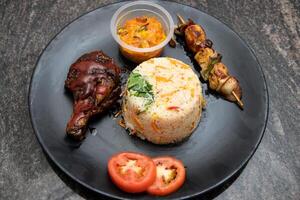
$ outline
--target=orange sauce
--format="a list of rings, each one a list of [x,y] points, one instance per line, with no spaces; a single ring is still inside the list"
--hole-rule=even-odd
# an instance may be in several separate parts
[[[124,26],[120,27],[117,32],[121,40],[127,44],[138,48],[149,48],[155,46],[159,44],[163,41],[165,40],[166,36],[162,25],[155,17],[141,16],[142,17],[138,17],[125,21]]]

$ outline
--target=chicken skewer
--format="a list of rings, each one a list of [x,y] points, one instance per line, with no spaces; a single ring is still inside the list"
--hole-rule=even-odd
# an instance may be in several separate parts
[[[216,91],[225,97],[224,98],[230,101],[235,102],[243,109],[243,103],[241,100],[242,94],[242,90],[237,79],[229,74],[229,71],[226,65],[221,62],[221,55],[215,51],[212,47],[212,42],[207,38],[204,29],[200,25],[196,24],[190,19],[186,22],[180,15],[178,15],[179,25],[175,30],[175,34],[179,35],[185,38],[185,40],[188,50],[194,54],[194,58],[198,64],[201,68],[200,74],[205,81],[208,81],[209,88]]]

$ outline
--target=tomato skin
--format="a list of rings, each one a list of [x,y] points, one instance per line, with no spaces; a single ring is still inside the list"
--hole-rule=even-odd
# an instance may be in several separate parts
[[[169,156],[166,156],[162,157],[158,157],[153,159],[153,160],[157,167],[159,166],[163,166],[165,168],[170,169],[174,169],[176,170],[176,174],[174,179],[173,179],[168,183],[164,183],[164,181],[162,177],[158,171],[157,172],[157,176],[155,181],[147,190],[148,193],[152,195],[160,196],[164,196],[174,192],[180,188],[183,184],[185,180],[186,174],[185,169],[183,163],[175,158]]]
[[[111,157],[108,163],[108,173],[111,179],[117,187],[126,192],[131,193],[137,193],[146,191],[149,186],[154,183],[156,176],[156,167],[152,159],[145,155],[139,153],[129,152],[121,152]],[[134,167],[126,167],[131,161],[135,162],[134,166],[138,167],[138,172],[136,172]],[[126,171],[122,173],[122,169],[126,168]]]

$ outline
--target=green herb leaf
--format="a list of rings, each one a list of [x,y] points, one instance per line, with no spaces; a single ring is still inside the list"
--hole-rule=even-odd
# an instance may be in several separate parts
[[[148,30],[147,25],[148,27],[149,23],[146,24],[141,26],[138,30],[138,32],[145,31],[143,30],[147,31]]]
[[[149,82],[144,79],[141,74],[134,72],[132,72],[129,77],[128,80],[127,87],[130,94],[134,96],[139,97],[145,98],[146,101],[145,106],[146,107],[147,107],[154,101],[154,97],[153,93],[152,86]]]
[[[221,60],[221,56],[220,54],[216,54],[218,55],[214,57],[210,57],[210,59],[207,69],[202,72],[201,73],[202,76],[204,80],[207,80],[209,76],[209,75],[213,68],[215,64],[219,63]]]

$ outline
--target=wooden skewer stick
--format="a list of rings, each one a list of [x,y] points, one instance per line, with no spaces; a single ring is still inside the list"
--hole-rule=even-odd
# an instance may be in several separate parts
[[[239,106],[243,109],[244,104],[243,103],[240,99],[233,90],[232,92],[233,96],[235,97]]]
[[[180,24],[181,25],[186,23],[182,16],[178,14],[177,15],[178,19]]]

